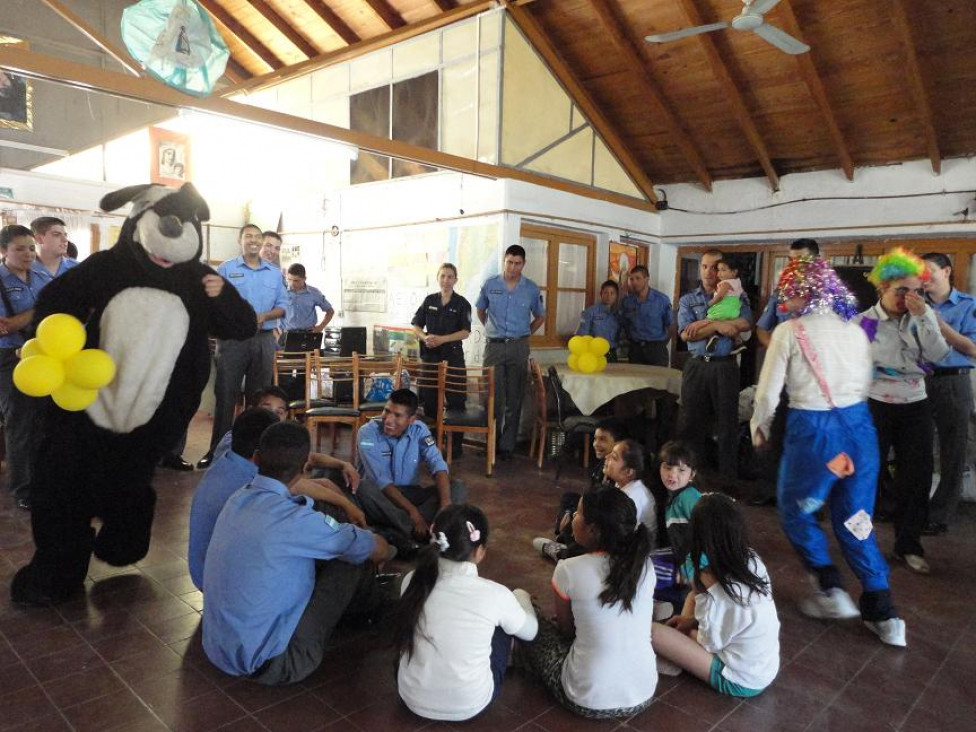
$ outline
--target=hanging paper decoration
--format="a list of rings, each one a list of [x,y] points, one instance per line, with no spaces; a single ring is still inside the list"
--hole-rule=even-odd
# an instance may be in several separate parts
[[[230,55],[228,48],[206,11],[193,0],[143,0],[123,10],[121,30],[124,42],[131,55],[140,62],[152,76],[175,88],[194,95],[203,96],[210,94],[216,82],[223,74]]]

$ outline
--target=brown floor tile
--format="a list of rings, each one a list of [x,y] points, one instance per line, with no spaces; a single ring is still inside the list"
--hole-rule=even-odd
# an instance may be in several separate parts
[[[188,639],[193,637],[200,627],[201,615],[191,609],[190,613],[165,620],[158,620],[149,618],[142,620],[146,627],[164,643],[169,644]]]
[[[303,685],[293,685],[282,687],[265,686],[245,679],[234,679],[232,683],[223,687],[225,693],[234,700],[249,713],[253,714],[303,694],[306,690]]]
[[[69,647],[65,650],[60,651],[36,658],[26,660],[27,665],[39,682],[44,683],[78,672],[105,666],[104,662],[93,648],[83,641],[82,644]]]
[[[685,711],[669,705],[665,700],[654,702],[646,711],[630,720],[627,724],[627,728],[638,730],[642,732],[656,732],[664,729],[670,732],[696,732],[708,730],[712,725],[689,714]]]
[[[814,717],[805,718],[800,715],[774,714],[748,704],[742,704],[720,722],[714,729],[718,732],[753,732],[757,730],[776,730],[780,732],[802,732]]]
[[[62,708],[73,706],[109,694],[117,693],[124,690],[123,682],[113,670],[103,664],[44,684],[45,690],[57,707]]]
[[[61,713],[54,713],[33,719],[25,724],[14,728],[15,732],[71,732],[71,727]]]
[[[29,672],[27,667],[20,662],[15,660],[14,662],[5,664],[0,670],[0,695],[5,696],[19,692],[25,689],[36,687],[37,683]]]
[[[314,732],[338,720],[341,716],[316,696],[309,692],[305,692],[297,696],[273,705],[255,713],[255,717],[271,732]]]
[[[718,722],[741,704],[741,700],[722,695],[716,692],[703,682],[690,676],[686,681],[667,694],[662,701],[712,725]]]
[[[154,707],[153,711],[163,720],[170,729],[182,732],[203,732],[215,729],[246,716],[247,712],[221,691],[216,689],[205,694],[186,701],[173,699],[168,704]]]
[[[348,720],[358,727],[364,730],[397,730],[401,732],[415,732],[430,725],[432,721],[419,717],[414,714],[401,703],[395,692],[386,694],[367,707],[349,715]],[[496,727],[495,729],[514,729]]]
[[[216,688],[203,674],[193,668],[180,668],[165,674],[145,676],[139,679],[134,679],[126,673],[126,681],[137,695],[152,709],[164,708],[172,704],[180,704],[212,692]]]
[[[185,662],[175,651],[164,645],[159,645],[141,653],[126,656],[112,663],[112,668],[130,683],[136,684],[166,675],[183,667]]]
[[[91,641],[91,645],[110,663],[118,661],[124,658],[140,655],[166,648],[165,644],[146,629],[140,626],[139,628],[126,632],[101,638]]]
[[[65,625],[60,625],[35,632],[8,638],[14,651],[25,660],[30,660],[83,645],[84,641],[81,637],[72,627]]]
[[[267,732],[266,727],[252,717],[248,716],[219,727],[219,732]]]
[[[93,732],[121,727],[128,728],[138,723],[150,721],[155,719],[143,703],[127,689],[119,692],[97,698],[62,710],[65,716],[75,729]]]
[[[917,698],[922,692],[922,688],[917,688],[914,693],[894,695],[880,692],[874,683],[860,683],[856,681],[848,685],[832,703],[829,709],[851,717],[861,719],[870,724],[887,724],[893,729],[897,729],[907,716]]]
[[[0,697],[0,730],[8,730],[29,723],[33,720],[47,717],[57,714],[57,710],[41,688],[37,685]]]
[[[596,720],[586,719],[575,715],[559,706],[554,706],[546,712],[532,720],[533,724],[549,732],[602,732],[615,729],[623,723],[624,719],[606,720]]]

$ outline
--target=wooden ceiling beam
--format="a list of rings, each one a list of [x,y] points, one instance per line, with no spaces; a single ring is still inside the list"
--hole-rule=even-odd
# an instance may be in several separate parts
[[[712,188],[712,177],[704,161],[700,152],[687,129],[673,110],[657,83],[651,75],[643,58],[625,24],[614,10],[610,0],[587,0],[596,13],[605,31],[609,34],[614,45],[623,58],[626,66],[637,79],[644,96],[649,99],[656,108],[657,115],[664,121],[686,161],[693,170],[699,180],[709,192]]]
[[[251,78],[254,76],[242,65],[231,56],[228,60],[227,66],[225,73],[227,76],[233,83],[238,84]]]
[[[573,103],[580,108],[595,130],[603,139],[639,190],[652,202],[657,201],[652,182],[627,147],[623,139],[578,80],[566,62],[556,50],[545,32],[528,10],[510,3],[506,7],[510,16],[565,89]]]
[[[305,4],[311,8],[347,45],[353,45],[361,40],[360,36],[333,10],[322,0],[304,0]]]
[[[319,55],[321,51],[317,48],[273,8],[264,0],[246,0],[249,4],[269,22],[308,58]]]
[[[831,139],[841,167],[848,181],[854,179],[854,164],[846,141],[841,131],[832,107],[827,96],[822,80],[813,59],[813,51],[795,55],[802,77],[809,91],[820,111]],[[802,42],[807,43],[791,5],[790,0],[782,0],[779,6],[785,31],[789,33]]]
[[[137,63],[126,53],[112,43],[75,13],[58,0],[41,0],[49,8],[88,38],[122,66],[126,71],[137,77],[143,75]]]
[[[905,73],[922,127],[928,153],[934,173],[940,174],[942,158],[938,142],[938,138],[928,94],[918,61],[916,49],[904,0],[892,0],[894,20],[899,32],[905,53]]]
[[[434,0],[435,4],[439,7],[442,12],[446,12],[451,10],[458,6],[456,4],[453,0]]]
[[[705,54],[710,67],[720,87],[732,110],[734,116],[756,156],[774,191],[779,190],[779,178],[773,166],[766,146],[753,120],[740,90],[732,77],[715,44],[708,34],[701,34],[696,37]],[[679,0],[690,25],[695,26],[706,24],[694,0]]]
[[[386,0],[364,0],[367,4],[384,23],[392,30],[403,27],[407,24],[405,20],[396,9],[391,6]]]
[[[244,45],[259,57],[274,70],[283,68],[285,64],[241,23],[214,0],[198,0],[200,5]]]

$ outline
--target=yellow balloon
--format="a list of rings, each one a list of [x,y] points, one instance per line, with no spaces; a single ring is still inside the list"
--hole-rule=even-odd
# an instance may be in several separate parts
[[[580,355],[575,353],[571,353],[568,358],[568,364],[569,368],[573,371],[579,371],[578,361],[579,362]]]
[[[25,342],[20,351],[20,356],[22,360],[37,355],[46,355],[35,337]]]
[[[598,366],[596,370],[598,373],[605,370],[608,362],[605,356],[601,355],[597,356],[598,362]]]
[[[98,389],[110,383],[114,377],[116,369],[113,359],[107,352],[99,349],[85,349],[65,361],[66,377],[67,381],[76,386],[85,389]]]
[[[39,325],[37,329],[37,339],[40,346],[47,355],[63,360],[79,352],[84,346],[86,339],[86,332],[82,323],[76,318],[63,312],[47,316]]]
[[[601,357],[606,355],[610,349],[610,344],[608,340],[602,337],[598,337],[593,339],[592,343],[590,345],[589,352]]]
[[[584,337],[580,336],[574,336],[569,339],[568,346],[570,353],[580,355],[586,351]]]
[[[580,336],[583,342],[583,353],[587,352],[591,349],[591,345],[594,339],[592,335],[583,335],[585,336]]]
[[[584,373],[593,373],[597,371],[598,365],[598,357],[589,352],[583,354],[579,357],[578,364],[579,370]]]
[[[63,384],[65,378],[64,367],[61,361],[50,356],[44,355],[36,355],[20,361],[13,371],[13,382],[20,391],[29,396],[40,397],[49,395]]]
[[[97,397],[97,391],[94,389],[87,389],[78,387],[71,383],[66,382],[51,394],[54,401],[58,406],[67,411],[81,411],[85,409],[94,402]]]

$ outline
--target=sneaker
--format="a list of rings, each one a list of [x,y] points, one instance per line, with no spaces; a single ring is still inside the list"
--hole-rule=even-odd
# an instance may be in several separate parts
[[[931,567],[923,556],[915,554],[907,553],[903,555],[896,553],[893,555],[894,559],[905,565],[910,570],[919,574],[929,575],[931,571]]]
[[[877,635],[883,643],[898,647],[906,647],[906,626],[905,621],[899,618],[894,618],[881,621],[864,621],[865,626]]]
[[[672,676],[679,676],[682,672],[682,668],[676,664],[669,660],[657,654],[656,659],[656,667],[659,675]]]
[[[542,557],[554,561],[560,561],[559,553],[567,549],[566,545],[543,537],[536,537],[533,541],[533,547],[539,552]]]
[[[860,613],[847,592],[840,588],[835,587],[824,591],[817,591],[799,601],[799,608],[803,614],[809,617],[820,619],[846,619],[859,617]]]
[[[674,615],[674,607],[672,603],[665,601],[654,601],[653,616],[653,620],[656,622],[662,622],[670,618]]]

